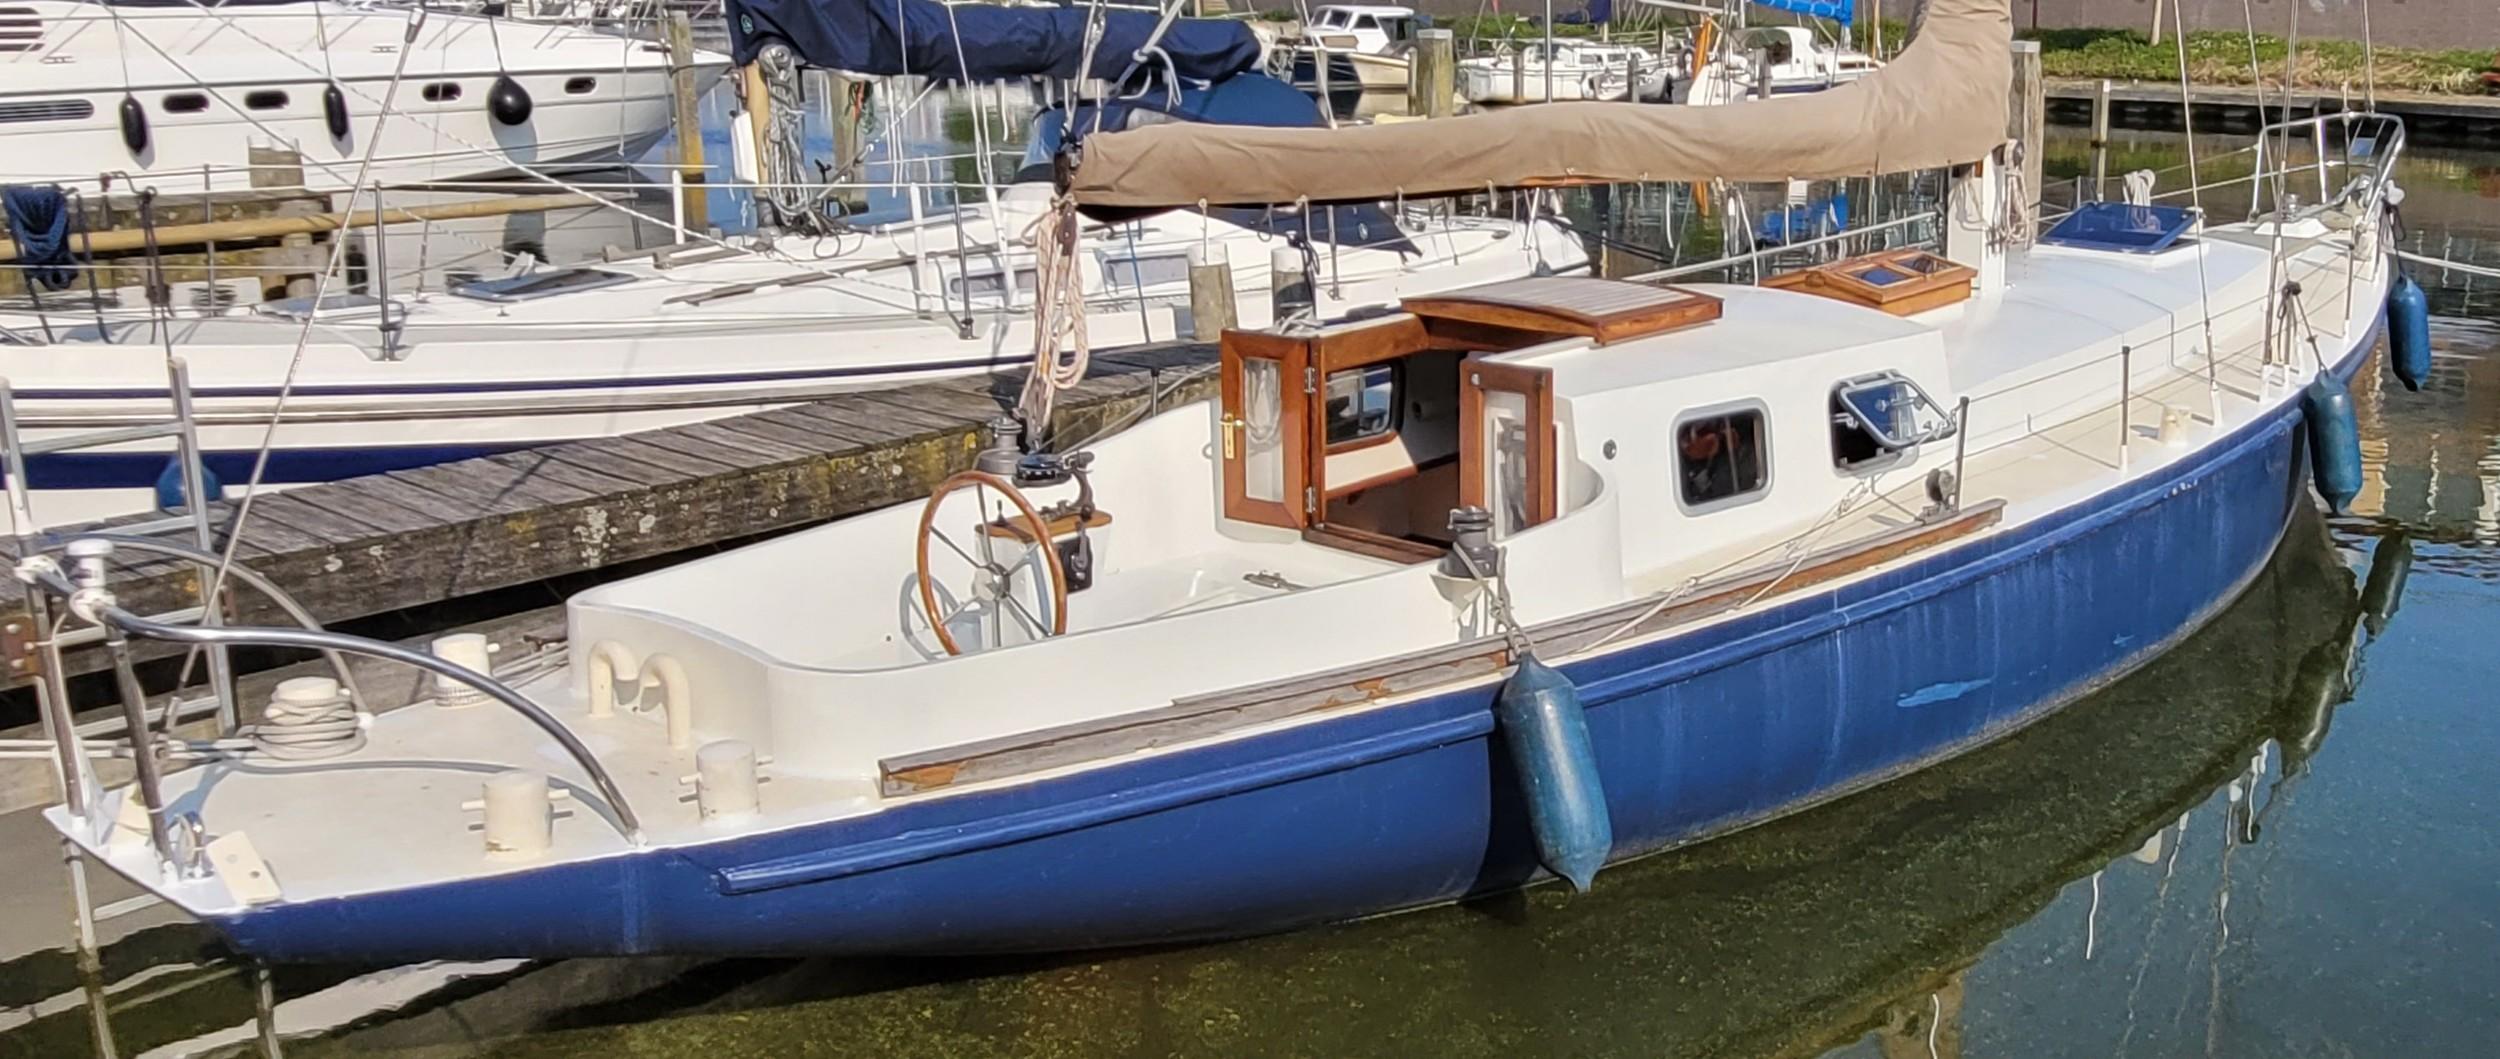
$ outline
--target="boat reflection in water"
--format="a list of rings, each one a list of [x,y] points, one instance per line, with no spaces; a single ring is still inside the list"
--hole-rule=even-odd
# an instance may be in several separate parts
[[[518,1052],[594,1053],[610,1045],[753,1048],[803,1040],[841,1055],[935,1046],[960,1055],[1390,1055],[1430,1041],[1436,1054],[1811,1055],[1872,1034],[1880,1055],[1954,1055],[1966,970],[2002,936],[2096,873],[2167,873],[2185,841],[2205,850],[2220,823],[2201,805],[2234,804],[2233,845],[2262,839],[2265,814],[2322,741],[2333,706],[2348,698],[2367,630],[2393,612],[2410,546],[2399,536],[2377,546],[2367,592],[2339,559],[2319,518],[2304,511],[2249,592],[2211,625],[2141,671],[1995,745],[1859,795],[1728,838],[1613,868],[1592,895],[1542,888],[1442,909],[1220,945],[1074,957],[958,960],[615,960],[554,963],[453,1004],[324,1042],[386,1053],[500,1039]],[[2182,873],[2174,903],[2212,907]],[[2129,955],[2106,973],[2140,973]]]

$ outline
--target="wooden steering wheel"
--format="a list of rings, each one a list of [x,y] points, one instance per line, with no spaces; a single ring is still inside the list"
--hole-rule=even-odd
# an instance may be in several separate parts
[[[1047,522],[1014,485],[996,475],[980,470],[965,470],[949,477],[934,490],[923,509],[918,529],[915,554],[920,602],[935,634],[950,656],[965,653],[949,629],[950,621],[985,599],[995,600],[1001,613],[1012,616],[1037,638],[1063,634],[1066,630],[1066,577]],[[945,498],[970,487],[979,498],[994,489],[1013,505],[1019,526],[989,522],[985,503],[982,519],[975,527],[977,555],[949,538],[935,523]],[[1049,581],[1048,622],[1033,614],[1015,599],[1013,582],[1017,564],[1002,563],[992,556],[996,529],[1017,535],[1041,552]],[[942,612],[931,571],[931,540],[943,542],[952,553],[971,566],[980,579],[972,598]]]

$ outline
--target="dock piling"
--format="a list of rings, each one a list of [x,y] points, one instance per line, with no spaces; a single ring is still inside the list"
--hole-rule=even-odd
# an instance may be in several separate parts
[[[1446,29],[1423,29],[1418,32],[1416,46],[1411,55],[1408,90],[1408,110],[1411,115],[1427,118],[1447,117],[1451,113],[1454,90],[1455,39],[1453,31]]]
[[[693,34],[688,14],[674,10],[667,12],[663,31],[670,61],[673,129],[677,182],[680,240],[687,225],[700,228],[708,221],[708,194],[704,187],[706,173],[699,104],[701,89],[695,82]]]
[[[1202,244],[1191,247],[1188,252],[1188,268],[1193,339],[1197,341],[1211,342],[1220,340],[1223,330],[1237,326],[1237,311],[1230,261],[1220,246],[1212,247]]]
[[[2092,194],[2096,201],[2105,200],[2108,154],[2112,81],[2102,78],[2096,86],[2092,102],[2090,129],[2090,147],[2092,151]]]

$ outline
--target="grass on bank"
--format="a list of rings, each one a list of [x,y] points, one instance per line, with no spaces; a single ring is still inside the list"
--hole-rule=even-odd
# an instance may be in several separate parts
[[[2179,74],[2177,42],[2151,43],[2144,34],[2132,30],[2074,29],[2033,31],[2022,36],[2042,42],[2044,72],[2051,77],[2175,82]],[[2376,82],[2383,89],[2449,94],[2481,94],[2481,74],[2496,61],[2492,51],[2481,49],[2437,50],[2381,46],[2375,49]],[[2269,85],[2282,83],[2287,48],[2284,38],[2260,34],[2254,38],[2255,73],[2251,69],[2251,38],[2242,32],[2200,31],[2186,35],[2189,76],[2200,85],[2250,85],[2260,76]],[[2335,91],[2349,84],[2357,93],[2365,82],[2365,53],[2359,41],[2304,40],[2292,71],[2294,84],[2306,88]]]

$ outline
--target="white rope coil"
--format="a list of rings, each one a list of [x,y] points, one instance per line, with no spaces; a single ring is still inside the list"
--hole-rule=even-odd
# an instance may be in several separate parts
[[[1086,330],[1085,293],[1077,241],[1082,221],[1072,197],[1061,195],[1027,229],[1025,235],[1036,250],[1036,292],[1034,332],[1034,365],[1019,402],[1019,411],[1031,431],[1046,429],[1056,393],[1072,388],[1085,378],[1091,357]]]
[[[351,700],[335,682],[322,678],[299,678],[281,683],[258,724],[243,727],[240,732],[264,755],[287,760],[305,760],[335,757],[362,748],[367,739]]]

